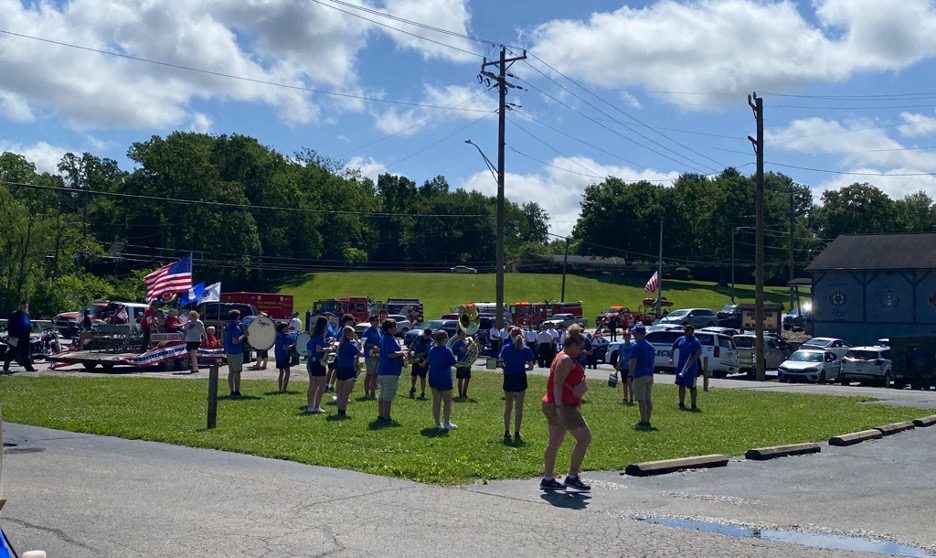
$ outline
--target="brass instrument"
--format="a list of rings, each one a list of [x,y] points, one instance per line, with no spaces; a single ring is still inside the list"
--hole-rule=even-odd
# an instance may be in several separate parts
[[[458,319],[458,326],[461,331],[465,332],[468,337],[468,344],[465,356],[454,365],[458,368],[470,368],[480,356],[480,347],[470,336],[476,334],[480,326],[480,316],[474,304],[465,306],[459,314]],[[452,348],[455,342],[460,338],[453,336],[447,343],[448,348]]]
[[[337,357],[338,343],[334,342],[327,347],[325,351],[326,355],[324,360],[327,365],[333,364]]]

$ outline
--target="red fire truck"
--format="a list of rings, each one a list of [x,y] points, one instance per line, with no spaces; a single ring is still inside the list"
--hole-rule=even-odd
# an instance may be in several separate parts
[[[221,293],[221,303],[233,303],[248,304],[256,307],[259,311],[267,313],[272,318],[276,320],[285,320],[290,318],[294,308],[293,295],[273,293],[237,292]]]
[[[354,317],[355,323],[366,322],[371,312],[371,301],[366,297],[355,297],[353,296],[328,299],[324,299],[314,302],[311,313],[315,317],[327,313],[331,314],[334,316],[351,314]],[[337,325],[337,317],[334,324]]]
[[[509,310],[512,322],[516,325],[529,326],[536,326],[547,320],[555,314],[571,314],[576,318],[582,318],[582,301],[575,302],[541,302],[543,303],[519,302],[515,303],[509,306]]]

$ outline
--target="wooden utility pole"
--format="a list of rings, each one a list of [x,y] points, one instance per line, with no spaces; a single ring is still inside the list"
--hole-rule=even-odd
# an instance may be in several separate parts
[[[564,302],[565,294],[566,280],[567,262],[569,250],[569,237],[565,237],[565,250],[564,255],[562,272],[561,293],[561,298],[560,302]]]
[[[502,329],[504,324],[504,228],[505,200],[504,186],[505,168],[505,151],[506,103],[507,89],[515,86],[506,81],[508,65],[516,61],[526,59],[526,50],[521,57],[506,58],[506,47],[502,46],[498,61],[489,61],[485,58],[482,65],[480,79],[484,76],[494,81],[499,93],[498,128],[497,192],[496,237],[496,295],[496,327]],[[485,69],[490,66],[497,66],[499,72],[495,75]]]
[[[755,295],[755,365],[757,381],[764,381],[765,377],[764,332],[764,178],[764,158],[763,154],[764,140],[763,99],[757,96],[755,92],[748,96],[748,102],[754,113],[756,124],[756,139],[748,136],[754,147],[756,155],[756,216]]]

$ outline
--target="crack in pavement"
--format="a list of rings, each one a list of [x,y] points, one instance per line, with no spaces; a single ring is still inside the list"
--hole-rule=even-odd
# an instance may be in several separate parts
[[[52,534],[56,536],[63,541],[74,545],[89,551],[100,552],[99,549],[85,544],[71,537],[61,530],[42,526],[7,516],[5,520],[25,527]]]

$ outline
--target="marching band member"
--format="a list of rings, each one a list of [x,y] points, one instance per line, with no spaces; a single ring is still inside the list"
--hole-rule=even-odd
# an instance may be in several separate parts
[[[456,377],[458,380],[459,399],[468,399],[467,391],[471,376],[471,370],[470,366],[460,366],[456,363]],[[459,364],[465,360],[469,346],[473,342],[463,330],[458,330],[458,340],[453,344],[452,349],[456,357]]]
[[[257,359],[255,365],[251,367],[251,370],[266,370],[268,363],[268,350],[257,350]],[[260,312],[260,316],[269,318],[269,314],[264,312]]]
[[[328,369],[326,375],[326,392],[333,392],[334,390],[337,368],[337,354],[336,358],[328,365]],[[343,336],[344,327],[350,327],[354,328],[354,320],[353,315],[347,314],[342,316],[340,329],[329,339],[327,339],[330,343],[336,339],[340,340]]]
[[[291,350],[296,346],[288,332],[289,325],[284,322],[279,322],[276,327],[277,333],[274,348],[274,354],[276,366],[279,374],[278,379],[278,393],[283,394],[287,393],[287,388],[291,372]]]
[[[499,363],[504,370],[503,387],[505,395],[504,426],[505,424],[504,442],[511,442],[510,429],[511,415],[515,408],[515,418],[514,441],[521,441],[520,429],[523,416],[523,407],[527,382],[527,371],[533,370],[535,358],[532,351],[525,345],[523,333],[519,328],[511,328],[508,339],[499,356]]]
[[[431,329],[427,327],[423,331],[421,335],[416,337],[412,345],[409,349],[408,354],[412,360],[411,371],[411,388],[409,392],[410,398],[414,398],[417,377],[420,379],[421,389],[420,399],[425,399],[426,380],[428,368],[427,356],[432,344],[432,333]]]
[[[435,334],[435,343],[428,353],[428,368],[429,384],[432,391],[433,399],[432,414],[437,429],[453,430],[458,427],[451,422],[452,396],[453,385],[451,367],[458,362],[452,350],[447,346],[448,334],[440,328]],[[440,421],[440,408],[444,402],[443,414],[444,418],[444,423]]]
[[[240,375],[243,369],[244,355],[244,341],[246,338],[246,331],[240,323],[240,310],[232,309],[229,313],[230,319],[223,329],[223,341],[224,349],[228,366],[228,381],[231,398],[237,398],[241,396],[239,389],[240,385]]]
[[[381,334],[378,324],[378,316],[370,316],[369,321],[370,327],[366,329],[362,335],[362,341],[364,342],[365,370],[365,377],[364,381],[365,397],[371,399],[376,399],[378,363],[378,356]]]
[[[307,349],[309,356],[307,362],[307,371],[309,375],[309,387],[307,393],[307,412],[317,414],[323,412],[320,406],[325,387],[326,366],[325,353],[327,346],[325,338],[325,333],[328,323],[326,318],[320,316],[316,322],[307,345]]]
[[[380,342],[378,377],[378,382],[380,390],[378,422],[387,423],[392,422],[391,413],[391,407],[399,386],[399,380],[404,363],[405,353],[397,342],[394,336],[397,330],[396,321],[392,319],[386,319],[381,327],[383,333]]]
[[[357,376],[357,365],[360,351],[353,326],[345,326],[342,331],[342,338],[338,345],[336,358],[337,368],[336,376],[337,400],[337,416],[346,417],[347,404]]]

